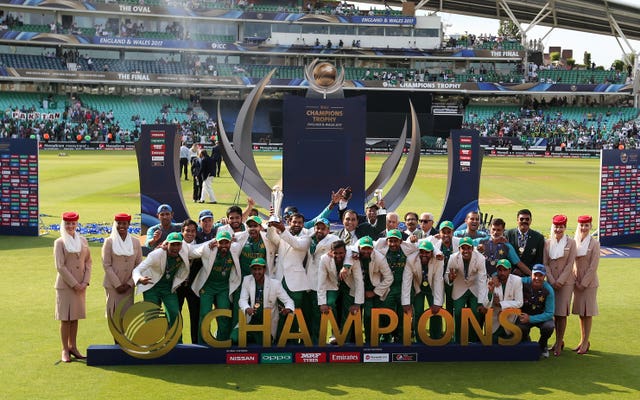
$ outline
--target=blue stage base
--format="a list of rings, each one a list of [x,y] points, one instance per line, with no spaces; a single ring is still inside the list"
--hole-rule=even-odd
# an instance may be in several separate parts
[[[332,363],[441,362],[474,361],[537,361],[540,357],[540,350],[537,342],[527,342],[512,346],[485,346],[478,344],[472,344],[465,346],[454,344],[438,347],[431,347],[420,344],[409,346],[388,344],[378,347],[334,346],[319,347],[287,346],[286,348],[249,346],[245,348],[216,349],[205,346],[193,345],[178,345],[166,355],[153,359],[137,359],[123,352],[118,345],[91,345],[87,352],[87,365],[94,366],[123,365],[210,364],[248,364],[323,363],[327,362]]]

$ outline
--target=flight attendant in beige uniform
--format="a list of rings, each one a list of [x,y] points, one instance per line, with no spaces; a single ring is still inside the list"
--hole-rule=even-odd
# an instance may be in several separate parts
[[[87,358],[78,351],[76,340],[78,328],[78,320],[86,317],[86,290],[90,280],[92,262],[87,240],[76,232],[79,216],[76,212],[67,212],[62,215],[62,220],[60,228],[61,237],[54,242],[54,255],[57,277],[55,284],[56,294],[56,302],[55,319],[62,321],[60,330],[63,349],[61,356],[62,362],[71,362],[71,356],[80,359]]]
[[[108,316],[113,315],[114,311],[123,300],[127,304],[123,305],[122,314],[133,304],[133,297],[135,284],[132,279],[132,271],[142,260],[142,253],[140,241],[131,237],[128,231],[131,219],[131,215],[125,213],[115,214],[115,216],[110,237],[106,239],[102,248],[102,261],[105,272],[103,284],[106,292],[106,312]]]
[[[546,268],[548,282],[554,288],[555,296],[555,307],[554,318],[556,334],[556,341],[552,349],[555,356],[559,356],[564,347],[564,334],[566,329],[567,319],[570,312],[571,299],[573,291],[575,279],[573,272],[573,266],[576,255],[576,245],[574,240],[570,238],[565,234],[567,221],[566,215],[555,215],[552,220],[553,224],[550,236],[550,238],[546,240],[544,250],[544,264]]]
[[[575,277],[574,296],[572,314],[576,314],[580,316],[581,338],[580,344],[574,350],[579,354],[586,354],[590,347],[590,335],[592,323],[592,317],[598,315],[598,307],[596,297],[599,284],[597,273],[600,255],[600,245],[598,240],[591,236],[592,222],[592,217],[587,215],[578,217],[578,228],[575,233],[576,251],[576,255],[573,273]]]

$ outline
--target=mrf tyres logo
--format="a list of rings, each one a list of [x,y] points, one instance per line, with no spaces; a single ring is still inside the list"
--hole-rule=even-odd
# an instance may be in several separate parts
[[[326,353],[322,352],[299,352],[295,354],[295,363],[326,363],[327,359],[326,357]]]

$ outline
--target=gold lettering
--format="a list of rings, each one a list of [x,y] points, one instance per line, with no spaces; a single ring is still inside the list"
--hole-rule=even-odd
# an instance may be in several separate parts
[[[349,313],[341,332],[339,326],[331,309],[327,314],[321,314],[320,327],[320,334],[318,342],[318,346],[322,347],[326,345],[326,340],[321,340],[327,337],[328,329],[328,325],[331,324],[332,333],[336,338],[338,345],[344,345],[347,339],[348,334],[351,328],[353,328],[355,333],[356,346],[363,346],[362,325],[362,321],[361,312],[359,311],[355,314]]]
[[[417,326],[418,336],[425,345],[432,346],[445,346],[450,342],[454,334],[454,320],[452,315],[444,308],[434,315],[429,308],[420,316]],[[434,316],[440,316],[444,320],[445,326],[445,331],[443,337],[439,339],[434,339],[429,336],[426,326],[429,319]]]
[[[309,330],[304,319],[301,309],[296,308],[293,314],[287,315],[285,323],[283,327],[281,335],[278,340],[277,347],[285,347],[288,340],[302,340],[304,346],[310,347],[313,346]],[[294,317],[296,318],[299,326],[300,332],[291,332],[294,319]]]
[[[498,338],[498,344],[508,346],[512,346],[517,344],[521,342],[522,336],[522,332],[520,328],[513,322],[508,318],[512,315],[518,317],[522,311],[520,309],[510,308],[502,311],[499,315],[499,323],[507,332],[511,332],[512,336],[508,338]]]
[[[232,343],[230,339],[222,341],[215,338],[211,333],[211,324],[213,320],[217,317],[226,317],[230,319],[232,318],[232,311],[229,309],[216,309],[206,314],[202,321],[201,328],[201,334],[204,341],[210,346],[214,348],[230,348]]]
[[[398,316],[393,310],[385,308],[373,308],[371,318],[371,346],[375,347],[379,345],[379,336],[382,334],[390,333],[394,331],[398,325]],[[384,315],[390,318],[390,323],[385,327],[380,327],[380,317]]]
[[[239,316],[238,347],[246,347],[247,343],[247,332],[262,332],[262,347],[271,347],[271,314],[272,310],[267,308],[262,308],[263,316],[263,324],[251,324],[247,323],[247,319],[245,313],[240,309]]]
[[[461,315],[461,345],[465,346],[469,344],[469,322],[483,345],[489,346],[492,342],[492,319],[493,309],[490,307],[485,315],[486,333],[482,330],[479,322],[476,318],[471,309],[463,307]]]

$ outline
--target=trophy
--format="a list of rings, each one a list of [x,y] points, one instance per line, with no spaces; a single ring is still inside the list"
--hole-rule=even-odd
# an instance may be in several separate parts
[[[374,190],[374,196],[376,203],[376,204],[380,204],[383,198],[383,190],[380,188]],[[379,214],[377,215],[380,215],[381,211],[384,213],[387,211],[381,207],[378,211]]]
[[[382,199],[382,193],[383,193],[382,189],[378,188],[379,189],[375,189],[374,194],[375,200],[376,198],[376,203],[379,203]]]
[[[282,209],[283,193],[280,188],[280,187],[276,185],[272,188],[271,197],[271,202],[273,210],[273,215],[269,218],[269,222],[280,222],[282,215]]]

